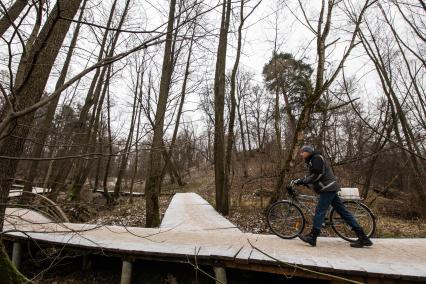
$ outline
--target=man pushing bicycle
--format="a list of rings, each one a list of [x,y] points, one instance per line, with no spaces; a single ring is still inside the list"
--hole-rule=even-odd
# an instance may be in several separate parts
[[[352,229],[356,234],[358,238],[355,242],[351,243],[351,247],[359,248],[373,245],[372,241],[367,237],[362,228],[351,213],[346,208],[337,193],[340,189],[340,187],[335,176],[330,166],[325,161],[320,151],[315,151],[311,146],[303,146],[300,150],[300,156],[305,162],[310,174],[300,179],[293,180],[291,184],[298,185],[305,185],[312,189],[319,194],[319,198],[313,219],[313,226],[310,233],[298,237],[303,241],[308,243],[312,246],[316,246],[316,242],[317,238],[320,234],[322,225],[324,221],[326,213],[331,204],[337,212]]]

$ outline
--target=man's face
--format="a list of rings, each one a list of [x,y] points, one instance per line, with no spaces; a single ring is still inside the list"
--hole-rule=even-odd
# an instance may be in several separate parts
[[[301,151],[300,154],[301,158],[304,159],[308,158],[311,154],[309,152]]]

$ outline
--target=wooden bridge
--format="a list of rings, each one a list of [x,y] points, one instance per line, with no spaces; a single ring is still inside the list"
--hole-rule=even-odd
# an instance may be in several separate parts
[[[374,239],[374,247],[359,249],[351,248],[347,242],[337,238],[319,238],[317,247],[313,248],[298,240],[284,240],[272,235],[244,233],[233,224],[216,212],[209,203],[195,193],[178,193],[173,198],[159,228],[146,228],[67,223],[56,223],[39,213],[25,209],[15,208],[8,208],[5,226],[5,238],[14,241],[13,261],[19,264],[20,244],[30,238],[41,243],[83,250],[88,253],[107,253],[120,256],[123,260],[121,284],[131,283],[132,267],[133,260],[140,259],[173,262],[186,262],[194,259],[200,264],[213,266],[217,283],[226,283],[226,268],[283,274],[308,278],[325,279],[339,284],[348,280],[364,283],[401,283],[426,282],[426,239]]]

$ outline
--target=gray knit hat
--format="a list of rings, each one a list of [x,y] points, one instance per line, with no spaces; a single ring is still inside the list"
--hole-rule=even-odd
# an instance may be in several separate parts
[[[306,145],[305,145],[301,147],[300,152],[307,152],[311,154],[315,153],[314,152],[314,148],[310,146]]]

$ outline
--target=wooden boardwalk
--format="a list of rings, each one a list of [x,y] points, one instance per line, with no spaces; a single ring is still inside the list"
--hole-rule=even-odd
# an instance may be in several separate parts
[[[24,239],[28,236],[40,242],[70,247],[96,253],[100,252],[135,258],[181,262],[192,261],[196,258],[199,263],[217,266],[300,276],[305,277],[335,280],[330,274],[362,282],[377,283],[426,282],[426,239],[374,239],[374,247],[359,249],[351,248],[347,242],[337,238],[319,238],[317,247],[313,248],[296,239],[284,240],[272,235],[244,233],[214,210],[204,199],[193,193],[179,193],[174,196],[159,229],[114,226],[103,226],[92,224],[54,223],[37,212],[21,209],[8,208],[5,226],[6,234],[9,239]]]
[[[16,184],[12,186],[12,188],[9,193],[9,197],[17,197],[22,195],[24,186],[22,185],[16,185]],[[49,188],[36,187],[32,187],[32,193],[39,194],[41,194],[50,193],[51,189]]]

